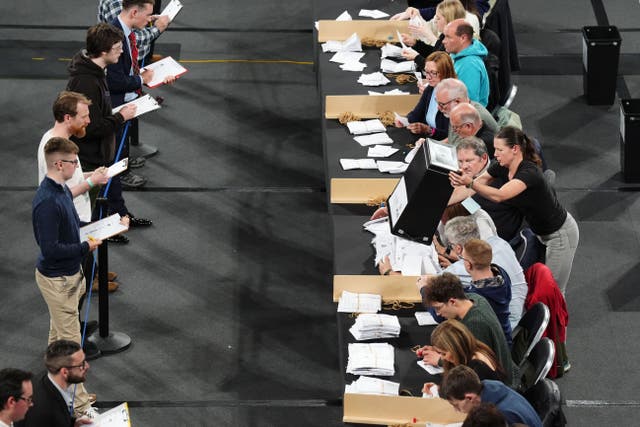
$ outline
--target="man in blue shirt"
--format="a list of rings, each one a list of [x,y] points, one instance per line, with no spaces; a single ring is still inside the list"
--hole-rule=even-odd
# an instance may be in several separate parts
[[[32,219],[35,238],[40,250],[35,273],[36,281],[49,310],[50,320],[49,343],[62,339],[73,341],[80,344],[81,336],[78,308],[80,298],[85,292],[85,279],[80,266],[85,255],[94,250],[101,244],[102,240],[91,240],[81,243],[79,232],[80,220],[73,203],[73,197],[65,182],[71,178],[79,164],[77,156],[78,146],[67,138],[53,137],[46,143],[44,149],[47,172],[34,197],[32,208]],[[90,410],[89,396],[80,383],[76,395],[75,412],[81,414]]]
[[[448,401],[457,410],[466,414],[482,403],[493,403],[505,417],[509,425],[519,423],[532,427],[542,427],[542,423],[538,415],[525,398],[499,381],[487,380],[481,381],[476,373],[470,368],[464,365],[458,365],[450,370],[445,376],[439,390],[440,396]]]

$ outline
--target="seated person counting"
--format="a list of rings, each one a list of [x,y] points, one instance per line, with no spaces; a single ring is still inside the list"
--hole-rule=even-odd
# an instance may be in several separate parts
[[[464,186],[495,202],[508,203],[519,209],[534,233],[546,247],[546,264],[552,272],[563,294],[565,293],[579,239],[579,230],[576,222],[558,200],[554,189],[548,183],[541,170],[541,161],[532,142],[521,130],[510,126],[502,129],[496,135],[494,142],[496,159],[483,174],[476,178],[464,174],[460,175],[453,173],[449,174],[450,182],[456,187]],[[499,189],[489,185],[496,178],[505,183]]]
[[[440,396],[448,401],[458,411],[467,414],[482,403],[493,403],[506,419],[509,425],[520,423],[530,427],[542,427],[542,423],[537,413],[524,397],[501,382],[492,380],[481,380],[471,368],[460,364],[447,372],[439,389]]]
[[[514,368],[506,338],[499,321],[491,306],[484,297],[474,293],[465,293],[459,278],[451,273],[444,273],[440,275],[418,278],[417,285],[422,296],[424,306],[434,308],[437,314],[446,319],[457,319],[467,327],[476,339],[484,343],[495,353],[500,364],[505,371],[508,384],[512,384],[514,379]]]
[[[516,427],[525,426],[522,424],[515,424],[511,425],[507,423],[506,419],[493,403],[481,403],[469,411],[461,427]]]
[[[454,192],[450,200],[449,204],[454,204],[460,202],[469,197],[479,204],[481,208],[489,214],[495,225],[499,237],[507,241],[511,240],[516,236],[522,225],[523,220],[523,216],[518,209],[508,204],[494,202],[465,187],[455,187]],[[486,146],[483,141],[475,137],[469,137],[459,140],[457,146],[457,154],[459,167],[461,172],[474,178],[482,174],[489,167],[489,158]],[[491,185],[501,187],[500,181],[496,179]]]
[[[431,345],[421,347],[416,353],[424,362],[434,366],[441,366],[446,373],[455,366],[464,365],[474,370],[481,379],[491,379],[503,382],[507,380],[504,370],[498,361],[494,352],[484,343],[476,339],[466,326],[457,320],[451,319],[438,325],[431,334]],[[428,393],[434,383],[425,383],[422,393]]]
[[[472,285],[473,277],[465,266],[463,251],[467,243],[473,240],[480,239],[480,234],[477,223],[470,217],[461,216],[448,221],[444,228],[443,236],[446,243],[447,251],[439,256],[446,272],[456,274],[467,292]],[[499,267],[504,270],[510,282],[509,322],[513,330],[522,316],[528,291],[527,283],[522,268],[518,262],[509,243],[497,236],[490,236],[483,240],[491,247],[491,264]],[[449,264],[449,260],[454,261]]]
[[[489,158],[493,158],[494,152],[493,140],[496,133],[484,124],[477,109],[472,105],[468,103],[461,103],[451,109],[449,120],[450,127],[455,134],[461,138],[474,137],[480,138],[485,144]]]
[[[479,114],[483,123],[490,130],[496,134],[499,130],[498,124],[491,114],[484,106],[477,102],[470,99],[468,93],[465,83],[459,79],[443,79],[436,87],[435,94],[437,103],[440,110],[446,117],[450,117],[451,110],[460,103],[469,103],[475,107]],[[456,146],[461,138],[458,134],[455,133],[450,124],[447,140],[448,143]]]
[[[432,53],[436,51],[445,51],[442,41],[444,37],[443,31],[446,24],[456,19],[465,18],[466,13],[463,6],[459,0],[444,0],[436,6],[436,13],[433,20],[439,35],[434,34],[432,27],[429,23],[417,27],[411,24],[408,26],[411,34],[401,33],[403,43],[410,48],[403,49],[402,55],[405,59],[414,61],[417,71],[423,71],[425,64],[425,58]]]
[[[412,133],[417,134],[438,140],[444,139],[448,136],[449,120],[438,108],[434,93],[435,86],[443,79],[448,78],[455,78],[455,73],[453,68],[453,64],[448,54],[444,52],[434,52],[427,57],[424,73],[428,85],[423,90],[421,97],[418,103],[411,112],[407,115],[407,119],[410,123],[407,127]],[[402,123],[396,119],[395,127],[403,127]]]

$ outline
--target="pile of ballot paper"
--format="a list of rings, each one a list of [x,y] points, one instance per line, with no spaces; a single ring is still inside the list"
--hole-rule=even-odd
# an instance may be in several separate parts
[[[400,334],[401,327],[397,316],[384,314],[360,314],[356,319],[355,323],[349,330],[356,340],[360,341],[364,340],[388,338],[397,338]]]
[[[360,121],[353,121],[347,122],[347,126],[351,134],[356,135],[368,134],[373,133],[382,132],[386,132],[386,128],[384,124],[378,119],[370,119],[372,120]]]
[[[376,313],[381,310],[381,304],[382,300],[380,295],[360,293],[354,293],[347,291],[343,291],[339,299],[338,308],[338,312],[351,313]]]
[[[345,384],[345,393],[364,394],[393,395],[399,395],[399,383],[365,376],[361,376],[351,384]]]
[[[346,372],[356,375],[393,376],[395,372],[394,365],[394,347],[386,343],[373,343],[369,344],[357,343],[350,343],[348,346],[348,359]]]
[[[361,74],[357,81],[361,84],[365,86],[381,86],[390,83],[390,80],[384,76],[381,72],[376,72],[369,74]]]

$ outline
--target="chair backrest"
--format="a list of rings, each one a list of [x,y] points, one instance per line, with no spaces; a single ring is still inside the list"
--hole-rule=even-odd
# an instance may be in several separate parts
[[[524,392],[536,384],[549,373],[555,359],[555,347],[553,341],[545,337],[536,344],[525,360],[525,362],[520,369],[520,380],[518,388],[521,392]]]
[[[544,261],[545,248],[531,229],[527,227],[521,230],[518,235],[509,242],[514,252],[519,263],[524,271],[535,263]]]
[[[547,306],[543,302],[538,302],[531,307],[522,317],[512,334],[513,341],[512,350],[512,359],[517,366],[521,366],[533,349],[535,345],[539,342],[549,322],[550,316],[550,312]]]
[[[562,399],[560,391],[556,383],[548,378],[544,378],[522,394],[525,398],[537,412],[542,422],[543,427],[566,426],[566,418],[561,408]]]

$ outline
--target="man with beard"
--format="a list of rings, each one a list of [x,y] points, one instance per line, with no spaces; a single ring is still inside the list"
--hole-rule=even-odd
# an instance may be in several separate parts
[[[117,63],[123,51],[123,32],[108,24],[97,24],[87,30],[86,47],[74,56],[69,67],[70,78],[67,85],[67,90],[81,93],[92,101],[89,110],[91,122],[87,125],[85,138],[71,137],[82,147],[79,156],[86,170],[94,170],[102,166],[111,164],[114,160],[116,149],[116,134],[125,122],[133,118],[136,110],[134,106],[123,107],[118,113],[112,115],[112,106],[104,72],[108,65]],[[129,216],[131,227],[149,226],[153,223],[149,220],[135,217],[127,210],[122,194],[122,190],[119,175],[112,178],[108,196],[110,213],[118,213],[122,216]],[[129,239],[121,234],[109,239],[110,242],[127,243]]]
[[[44,359],[47,371],[33,381],[33,407],[27,414],[23,422],[18,424],[14,427],[69,427],[92,423],[91,418],[97,417],[97,411],[91,406],[91,411],[80,418],[73,414],[74,400],[78,398],[77,391],[85,380],[89,365],[79,344],[73,341],[59,340],[50,344],[46,351]]]

